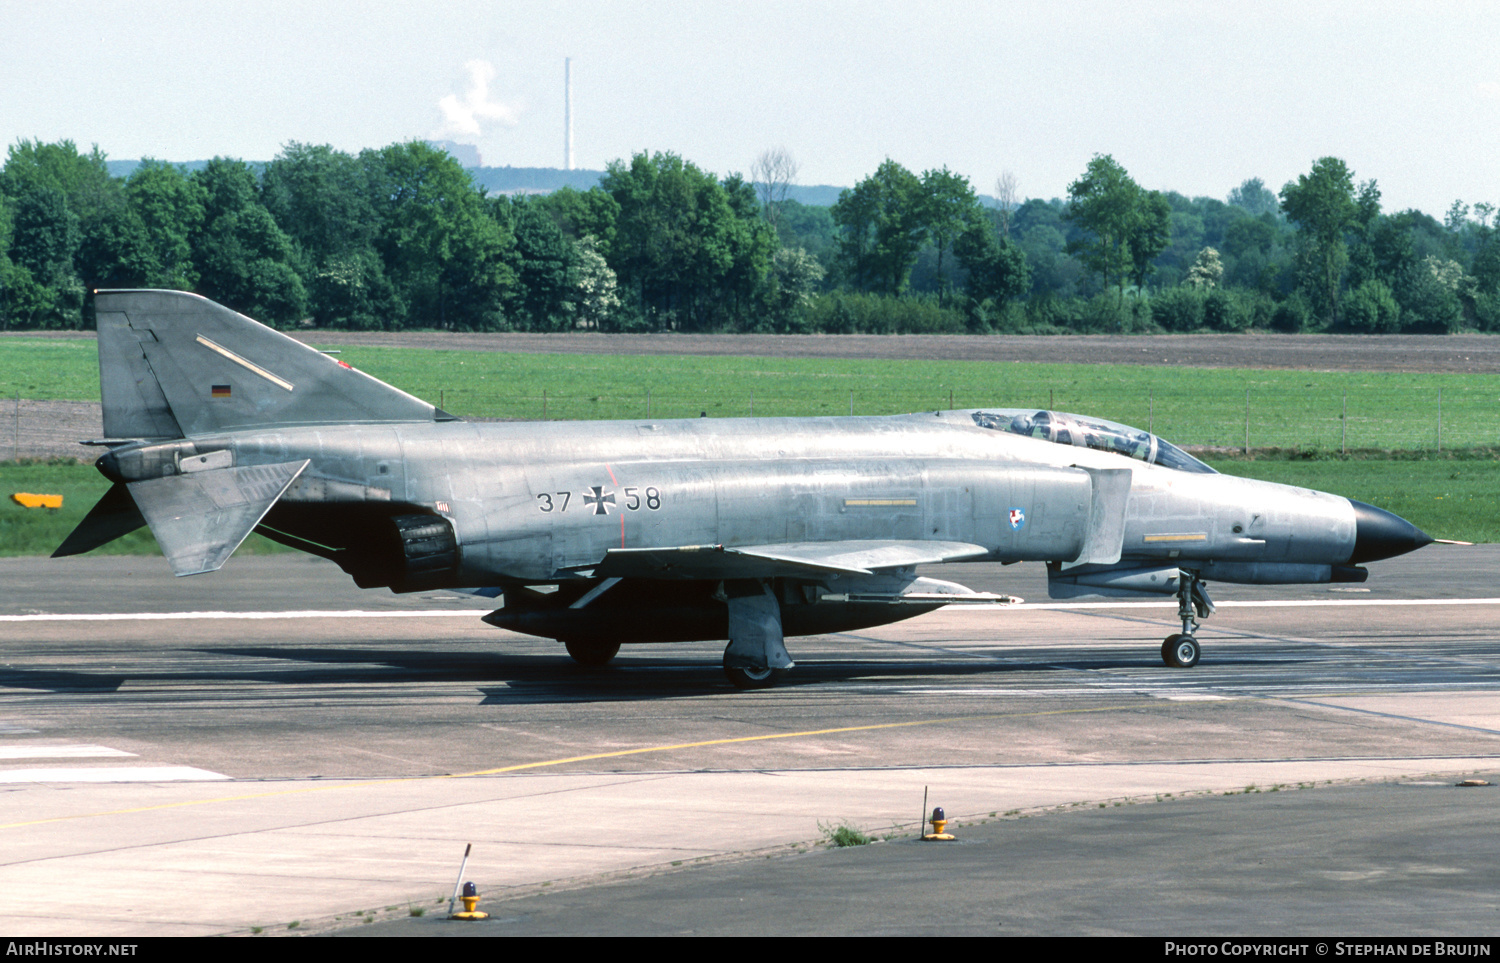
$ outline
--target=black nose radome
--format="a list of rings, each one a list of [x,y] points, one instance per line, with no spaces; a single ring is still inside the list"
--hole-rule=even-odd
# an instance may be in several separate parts
[[[1374,506],[1350,499],[1350,503],[1356,514],[1356,543],[1348,564],[1356,564],[1388,558],[1407,553],[1433,542],[1432,538],[1400,516]]]

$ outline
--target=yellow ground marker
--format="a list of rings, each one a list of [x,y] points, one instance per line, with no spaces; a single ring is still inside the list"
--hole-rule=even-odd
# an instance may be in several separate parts
[[[27,508],[38,508],[61,509],[63,502],[63,496],[59,494],[37,494],[22,492],[11,495],[14,501]]]

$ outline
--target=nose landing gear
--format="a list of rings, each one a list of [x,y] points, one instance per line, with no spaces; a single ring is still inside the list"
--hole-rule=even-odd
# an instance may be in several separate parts
[[[1183,668],[1191,668],[1198,663],[1201,653],[1201,646],[1191,634],[1173,634],[1164,641],[1161,651],[1164,663],[1170,667]]]
[[[1182,623],[1182,632],[1169,636],[1163,643],[1161,652],[1164,663],[1168,666],[1178,668],[1191,668],[1197,664],[1201,655],[1201,647],[1192,633],[1199,626],[1199,619],[1205,619],[1214,612],[1215,608],[1207,593],[1203,582],[1193,573],[1183,570],[1180,574],[1177,595],[1179,603],[1178,616]]]

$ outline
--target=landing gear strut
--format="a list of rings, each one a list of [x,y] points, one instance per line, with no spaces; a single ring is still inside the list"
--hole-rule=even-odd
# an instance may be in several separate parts
[[[1195,574],[1183,569],[1180,573],[1177,595],[1179,603],[1178,616],[1182,624],[1182,632],[1170,636],[1164,641],[1161,652],[1164,663],[1169,666],[1179,668],[1191,668],[1197,664],[1201,655],[1201,647],[1192,633],[1199,626],[1199,619],[1205,619],[1214,612],[1215,608],[1205,589],[1204,584]]]
[[[784,646],[780,605],[766,580],[724,582],[720,592],[728,608],[728,625],[730,640],[724,654],[724,671],[731,684],[742,690],[768,688],[774,686],[785,671],[794,665]]]

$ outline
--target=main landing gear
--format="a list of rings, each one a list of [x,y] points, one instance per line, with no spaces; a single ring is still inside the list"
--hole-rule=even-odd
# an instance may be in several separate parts
[[[1182,623],[1182,632],[1169,636],[1163,643],[1161,652],[1164,663],[1169,667],[1190,668],[1198,664],[1201,654],[1201,647],[1192,633],[1198,627],[1199,619],[1205,619],[1214,612],[1215,608],[1205,589],[1204,584],[1196,575],[1185,570],[1180,573],[1177,593],[1179,604],[1178,616]]]
[[[764,580],[725,581],[722,590],[722,596],[727,605],[730,642],[724,653],[723,666],[727,678],[737,689],[746,690],[771,688],[794,664],[784,646],[780,607],[769,583]]]
[[[726,650],[725,675],[736,689],[749,690],[770,688],[776,685],[785,671],[766,667],[751,667],[731,665],[728,661],[729,656]]]

